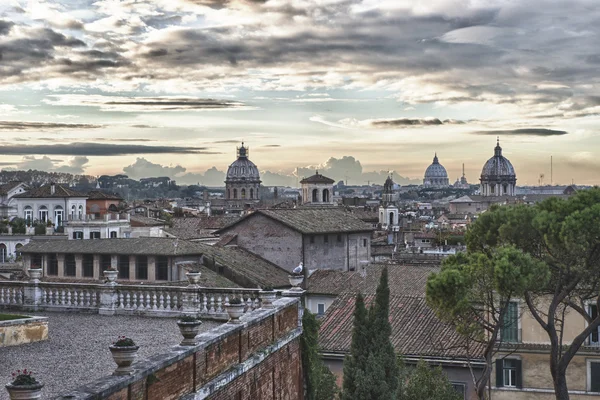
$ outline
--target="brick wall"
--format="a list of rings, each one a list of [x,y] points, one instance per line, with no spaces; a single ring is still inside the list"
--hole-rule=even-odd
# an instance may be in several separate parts
[[[134,364],[136,372],[128,377],[105,377],[61,397],[81,399],[104,398],[112,400],[167,400],[184,398],[188,399],[252,399],[303,400],[303,390],[299,336],[302,330],[298,325],[298,312],[299,302],[297,298],[283,298],[276,301],[274,309],[259,309],[245,315],[243,324],[224,324],[198,336],[198,344],[193,347],[174,346],[169,353],[153,357],[146,361]]]

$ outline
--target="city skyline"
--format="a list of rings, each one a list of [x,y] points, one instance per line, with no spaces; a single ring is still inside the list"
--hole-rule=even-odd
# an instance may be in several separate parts
[[[543,0],[519,4],[503,1],[435,1],[424,4],[408,1],[341,0],[253,1],[185,0],[128,2],[79,0],[70,2],[14,0],[0,7],[0,120],[2,168],[36,169],[97,175],[127,173],[135,177],[166,175],[184,183],[199,182],[226,170],[235,157],[235,149],[243,140],[250,146],[250,157],[262,171],[263,181],[290,179],[296,169],[329,171],[337,181],[348,175],[350,184],[383,183],[388,171],[420,182],[436,151],[452,182],[461,176],[464,162],[468,181],[477,184],[483,163],[492,156],[498,135],[505,156],[514,164],[518,185],[537,185],[542,173],[546,184],[550,183],[550,157],[553,156],[553,183],[598,184],[600,138],[597,132],[600,108],[597,67],[600,62],[594,40],[599,28],[594,24],[600,13],[590,1],[579,0],[565,5]]]

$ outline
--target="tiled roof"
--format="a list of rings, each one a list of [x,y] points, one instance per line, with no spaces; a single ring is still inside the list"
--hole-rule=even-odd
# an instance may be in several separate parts
[[[0,195],[6,195],[12,190],[16,187],[23,183],[19,181],[13,181],[8,183],[0,185]]]
[[[390,295],[390,321],[392,328],[391,340],[396,352],[406,356],[450,358],[466,359],[482,358],[483,346],[471,344],[470,353],[464,348],[465,339],[454,330],[451,326],[440,321],[426,303],[425,298],[397,295]],[[352,337],[353,317],[356,295],[352,293],[344,293],[337,298],[327,311],[321,325],[319,336],[319,344],[323,352],[344,353],[349,352]],[[370,304],[374,299],[374,294],[370,294],[365,297],[366,304]]]
[[[241,284],[245,281],[249,281],[252,285],[243,285],[241,286],[260,287],[270,286],[275,287],[289,287],[288,272],[274,264],[256,255],[236,246],[219,247],[198,243],[198,246],[203,249],[203,254],[208,257],[214,257],[217,262],[231,269],[234,273],[239,275],[239,280],[234,276],[228,276],[228,278]]]
[[[55,185],[54,193],[51,193],[51,185],[47,185],[32,189],[24,193],[14,196],[17,198],[53,198],[76,197],[87,198],[88,196],[83,193],[75,191],[60,185]]]
[[[321,174],[317,172],[316,174],[307,178],[302,179],[300,182],[301,184],[310,183],[314,183],[333,184],[335,181],[333,179],[326,177]]]
[[[131,215],[130,218],[130,222],[132,227],[148,226],[164,226],[166,223],[163,221],[152,218],[147,217],[140,215]]]
[[[372,227],[361,220],[348,211],[337,207],[330,207],[326,208],[308,208],[286,209],[266,209],[258,210],[233,223],[216,232],[217,233],[223,233],[240,221],[251,218],[256,214],[261,214],[279,222],[301,233],[306,234],[334,233],[339,232],[362,232],[373,231]]]
[[[177,239],[167,238],[142,237],[140,238],[124,238],[102,239],[78,240],[45,240],[39,239],[33,240],[21,248],[22,253],[69,253],[92,254],[148,255],[162,255],[166,256],[185,255],[202,255],[202,250],[195,243]]]
[[[100,191],[95,190],[97,191],[90,191],[88,194],[88,200],[117,200],[119,201],[123,200],[119,195],[115,194],[107,193]]]
[[[236,221],[241,217],[238,215],[229,214],[227,215],[222,215],[206,217],[195,217],[173,218],[172,221],[172,227],[165,229],[172,235],[181,239],[194,239],[208,237],[213,237],[212,232]]]
[[[387,265],[379,264],[372,264],[366,267],[364,277],[361,272],[353,272],[330,270],[317,270],[312,273],[308,279],[307,290],[309,294],[322,294],[337,295],[347,291],[353,294],[360,292],[366,294],[374,294],[378,284],[382,270]],[[387,264],[390,293],[396,295],[400,295],[417,296],[421,297],[425,296],[425,287],[428,276],[432,273],[440,270],[439,266],[390,265]]]

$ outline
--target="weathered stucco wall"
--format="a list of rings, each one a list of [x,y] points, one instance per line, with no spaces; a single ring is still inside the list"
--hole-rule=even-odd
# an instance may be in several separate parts
[[[14,320],[0,321],[0,347],[7,346],[13,346],[40,341],[48,339],[48,322],[46,317],[32,317]]]

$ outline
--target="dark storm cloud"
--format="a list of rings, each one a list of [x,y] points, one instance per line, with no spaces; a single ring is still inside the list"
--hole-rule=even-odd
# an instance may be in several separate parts
[[[522,128],[524,129],[502,130],[478,131],[472,133],[480,135],[502,135],[525,136],[553,136],[566,135],[568,132],[560,130],[556,130],[541,128]]]
[[[11,131],[34,130],[53,130],[76,129],[95,129],[104,127],[104,125],[92,124],[64,123],[42,122],[13,121],[12,121],[0,121],[0,131]]]
[[[213,109],[237,107],[243,105],[239,102],[225,100],[207,99],[174,98],[171,99],[161,98],[147,98],[139,100],[131,99],[117,100],[107,101],[102,104],[122,106],[127,105],[149,107],[158,106],[164,109],[170,110],[185,109]]]
[[[10,21],[0,20],[0,35],[4,35],[8,34],[14,23]]]
[[[441,120],[437,118],[426,118],[422,119],[404,118],[398,119],[373,120],[369,123],[374,127],[381,128],[406,127],[415,126],[431,126],[449,124],[465,124],[465,121],[447,119],[445,120]]]
[[[89,143],[75,142],[77,143],[49,145],[10,145],[0,146],[0,154],[7,155],[30,155],[34,154],[57,155],[82,156],[114,156],[144,154],[216,154],[211,152],[205,147],[187,147],[165,146],[129,145],[94,143]]]

